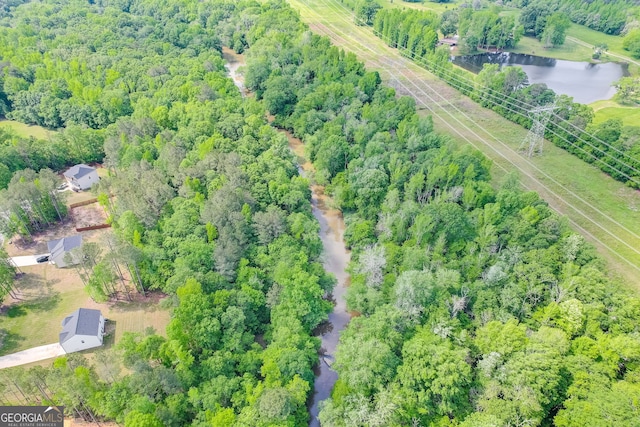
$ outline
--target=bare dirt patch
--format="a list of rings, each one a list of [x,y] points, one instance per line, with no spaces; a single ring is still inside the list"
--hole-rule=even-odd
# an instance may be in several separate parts
[[[92,204],[76,207],[70,210],[70,216],[75,225],[75,228],[79,228],[105,224],[107,219],[106,214],[102,206],[100,206],[97,202]]]
[[[84,231],[80,233],[76,231],[76,224],[71,216],[67,219],[39,233],[34,233],[31,237],[31,241],[15,237],[8,242],[6,246],[6,250],[10,256],[34,255],[48,252],[47,242],[52,240],[74,235],[81,234],[84,242],[100,242],[102,237],[106,233],[111,233],[108,229]],[[104,211],[102,215],[104,218]]]

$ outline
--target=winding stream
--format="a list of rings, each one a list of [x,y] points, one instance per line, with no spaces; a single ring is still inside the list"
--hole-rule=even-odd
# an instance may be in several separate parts
[[[336,372],[331,369],[334,354],[341,332],[349,322],[351,316],[347,310],[344,295],[349,282],[349,276],[345,271],[350,259],[350,253],[346,250],[343,238],[345,226],[341,212],[330,207],[329,199],[324,193],[324,187],[311,184],[312,198],[311,202],[313,215],[320,225],[320,237],[323,247],[323,266],[326,271],[333,274],[337,280],[332,296],[334,307],[327,320],[316,329],[314,335],[321,338],[321,346],[318,363],[314,369],[316,376],[314,384],[314,392],[308,403],[309,411],[311,416],[309,426],[315,427],[320,426],[318,418],[319,408],[319,403],[328,398],[338,377]],[[225,47],[223,51],[223,58],[226,62],[225,66],[234,82],[244,96],[249,95],[238,72],[238,68],[244,64],[244,57]],[[304,147],[302,141],[284,130],[279,130],[287,136],[290,148],[298,159],[298,169],[302,175],[313,171],[313,165],[304,159]]]

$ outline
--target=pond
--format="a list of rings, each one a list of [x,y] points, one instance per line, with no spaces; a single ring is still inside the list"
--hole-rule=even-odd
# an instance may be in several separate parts
[[[530,83],[544,83],[558,94],[563,94],[573,97],[575,102],[586,104],[611,98],[616,90],[613,83],[624,76],[628,76],[628,64],[610,63],[599,63],[579,62],[555,59],[530,55],[504,52],[502,53],[487,53],[465,56],[457,56],[452,58],[453,63],[474,73],[479,73],[485,63],[495,63],[501,66],[520,66],[527,75]]]

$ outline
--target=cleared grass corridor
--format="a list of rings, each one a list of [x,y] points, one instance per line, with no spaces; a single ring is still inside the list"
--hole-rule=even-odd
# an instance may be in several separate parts
[[[593,243],[608,262],[614,276],[620,276],[636,289],[640,290],[640,193],[622,185],[581,160],[547,142],[544,156],[531,159],[522,156],[517,149],[527,131],[489,110],[480,107],[431,74],[386,45],[372,33],[371,28],[356,26],[351,12],[336,0],[289,0],[300,13],[302,18],[314,32],[328,36],[334,44],[354,53],[371,69],[378,70],[386,84],[394,86],[399,94],[414,96],[419,108],[432,115],[437,129],[452,136],[459,143],[469,143],[495,162],[494,174],[498,177],[512,171],[518,171],[524,188],[538,192],[557,212],[567,216],[571,225]]]

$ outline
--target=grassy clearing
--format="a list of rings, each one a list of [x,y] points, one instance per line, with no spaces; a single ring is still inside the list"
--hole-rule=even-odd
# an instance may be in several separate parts
[[[574,37],[588,44],[596,46],[604,43],[608,45],[608,50],[611,52],[626,56],[629,52],[625,51],[622,47],[623,38],[619,36],[606,34],[589,28],[585,26],[572,23],[566,34],[569,37]],[[518,19],[520,15],[520,10],[511,8],[506,8],[499,14],[513,16]],[[589,52],[588,58],[591,59],[592,50],[585,47]],[[567,39],[565,45],[571,43],[576,44]],[[560,59],[575,60],[568,57]],[[561,49],[565,46],[561,46],[553,49]],[[520,45],[524,42],[521,40],[519,44]],[[543,48],[540,44],[540,50]]]
[[[33,125],[28,125],[17,121],[9,120],[0,120],[0,127],[10,129],[16,133],[16,135],[23,137],[33,137],[39,139],[49,139],[55,132],[39,126]]]
[[[533,37],[522,37],[517,46],[509,50],[510,52],[535,55],[552,58],[575,61],[591,61],[592,49],[578,44],[572,41],[568,40],[561,46],[546,49],[540,41]]]
[[[607,44],[609,51],[615,53],[626,56],[630,53],[622,48],[623,38],[619,36],[611,35],[594,30],[582,25],[572,24],[567,31],[567,36],[574,37],[592,45],[599,45],[604,43]]]
[[[5,305],[0,316],[0,330],[5,331],[6,337],[0,351],[1,356],[33,347],[57,342],[62,320],[79,307],[100,309],[105,317],[111,319],[109,323],[114,329],[115,343],[119,341],[124,332],[144,332],[147,327],[153,328],[159,333],[164,334],[169,318],[169,311],[159,309],[157,296],[136,302],[122,302],[99,304],[92,301],[85,291],[79,278],[73,269],[59,269],[50,263],[20,268],[24,273],[16,283],[22,299],[18,301],[5,300]]]
[[[531,54],[565,60],[595,62],[592,58],[593,50],[590,46],[585,46],[584,43],[594,46],[600,45],[604,43],[608,46],[607,52],[625,57],[630,59],[629,52],[622,49],[623,38],[619,36],[606,34],[589,28],[585,26],[572,23],[566,34],[567,37],[564,44],[560,46],[552,48],[544,48],[542,44],[536,39],[532,37],[523,37],[515,48],[509,51],[516,53]],[[600,59],[601,62],[630,62],[622,58],[616,57],[605,52]],[[520,10],[509,8],[505,8],[499,13],[504,16],[514,16],[517,20],[520,14]],[[640,74],[640,68],[637,64],[629,63],[629,71],[631,75],[635,75]]]
[[[529,160],[516,152],[527,131],[489,110],[484,109],[458,93],[429,73],[404,60],[397,51],[387,47],[367,29],[353,26],[345,11],[336,6],[336,1],[319,0],[312,3],[290,0],[291,4],[300,12],[303,19],[319,34],[335,35],[333,43],[355,53],[371,69],[378,69],[386,84],[397,85],[399,79],[407,88],[398,88],[398,93],[410,95],[435,109],[438,117],[433,117],[437,130],[450,135],[461,144],[472,144],[495,162],[494,173],[498,178],[507,171],[518,171],[524,187],[538,192],[554,209],[567,216],[571,225],[595,245],[609,264],[612,275],[622,277],[636,289],[640,289],[640,226],[640,192],[631,189],[605,175],[601,171],[547,142],[544,156]],[[388,64],[394,60],[393,68]],[[419,90],[413,83],[419,84]]]
[[[594,109],[595,113],[593,122],[596,124],[603,122],[610,119],[618,119],[622,120],[623,124],[627,126],[638,126],[640,123],[640,108],[628,106],[624,106],[612,100],[607,100],[603,101],[598,101],[589,105]]]
[[[23,273],[15,283],[20,299],[14,300],[8,297],[0,305],[0,331],[5,335],[4,342],[0,343],[0,355],[8,354],[33,347],[57,342],[62,320],[79,307],[100,309],[104,316],[110,320],[106,328],[113,330],[111,338],[105,340],[105,347],[109,348],[108,343],[117,343],[125,332],[137,332],[144,333],[147,328],[153,328],[158,334],[163,334],[170,318],[169,311],[161,309],[158,304],[160,297],[154,294],[144,298],[132,292],[134,302],[120,301],[102,304],[92,301],[84,289],[83,283],[73,268],[60,269],[48,263],[20,268]],[[23,246],[19,240],[5,246],[10,256],[39,254],[47,252],[46,242],[56,238],[76,234],[73,221],[68,221],[33,237],[35,241]],[[102,243],[104,234],[111,230],[96,230],[82,233],[83,241]],[[92,355],[98,349],[90,349],[84,352]],[[135,286],[124,279],[130,290]],[[44,361],[39,363],[46,367],[51,361]]]
[[[457,8],[463,1],[453,1],[449,3],[440,3],[428,1],[418,2],[406,2],[398,0],[383,0],[378,2],[384,7],[408,8],[433,11],[440,14],[447,10],[453,10]]]

